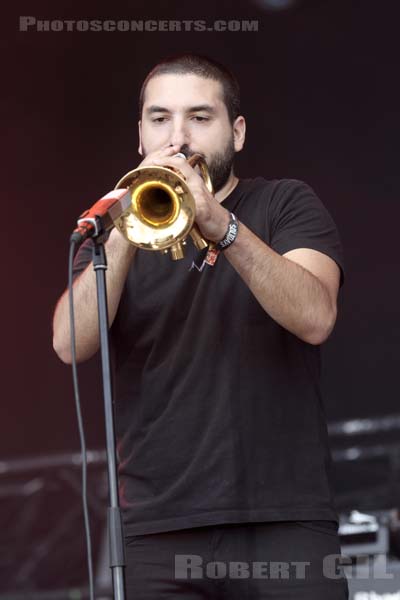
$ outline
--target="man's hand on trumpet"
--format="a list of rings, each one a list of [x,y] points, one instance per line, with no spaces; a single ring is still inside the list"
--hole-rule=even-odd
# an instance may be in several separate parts
[[[180,150],[180,145],[167,146],[148,154],[138,167],[151,166],[160,166],[170,168],[183,178],[188,186],[194,198],[196,205],[196,216],[195,220],[204,238],[214,242],[218,242],[224,237],[228,227],[230,219],[230,214],[216,199],[209,191],[203,179],[196,169],[191,166],[185,158],[176,155]]]

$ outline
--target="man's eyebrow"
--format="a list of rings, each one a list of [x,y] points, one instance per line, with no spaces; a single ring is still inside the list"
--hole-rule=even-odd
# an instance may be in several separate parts
[[[203,104],[190,107],[186,109],[186,113],[199,112],[203,111],[211,114],[215,114],[215,108],[208,104]],[[169,109],[158,105],[152,105],[146,109],[146,114],[150,115],[154,113],[170,113]]]
[[[212,114],[215,113],[215,108],[212,106],[208,104],[201,104],[203,105],[198,105],[190,107],[187,111],[188,112],[202,112],[200,111],[208,112]]]
[[[169,112],[169,110],[168,109],[157,105],[152,105],[146,109],[146,113],[149,114],[150,114],[158,112],[164,112],[162,113]]]

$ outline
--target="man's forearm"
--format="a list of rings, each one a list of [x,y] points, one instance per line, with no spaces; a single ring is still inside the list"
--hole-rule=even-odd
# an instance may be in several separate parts
[[[89,264],[87,268],[74,283],[74,301],[76,336],[76,344],[77,360],[82,361],[91,357],[97,351],[99,344],[96,279],[92,264]],[[124,240],[117,230],[113,230],[106,244],[107,260],[107,268],[106,275],[109,322],[110,326],[114,320],[129,267],[135,252],[136,248]],[[68,289],[58,301],[53,320],[53,346],[60,359],[67,363],[71,363],[70,338],[69,307]]]
[[[309,271],[294,262],[278,254],[252,232],[244,225],[240,223],[237,237],[234,243],[224,251],[224,255],[242,278],[265,311],[278,323],[304,341],[313,344],[320,344],[327,338],[335,323],[336,313],[327,290],[321,281]]]

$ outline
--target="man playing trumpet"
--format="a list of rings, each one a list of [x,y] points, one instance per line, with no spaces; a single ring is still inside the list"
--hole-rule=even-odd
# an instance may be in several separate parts
[[[343,278],[342,250],[334,221],[308,184],[295,180],[238,179],[233,170],[234,156],[244,147],[246,123],[240,112],[239,87],[231,72],[215,61],[196,55],[181,55],[158,63],[144,81],[140,97],[139,152],[143,159],[139,166],[157,165],[172,168],[183,177],[195,200],[197,227],[216,250],[200,267],[197,253],[189,242],[184,259],[174,262],[160,253],[137,249],[114,228],[106,244],[108,264],[107,279],[110,335],[114,359],[120,494],[127,554],[126,580],[128,598],[225,598],[346,599],[347,582],[326,568],[326,557],[340,554],[336,513],[333,507],[327,469],[330,460],[326,428],[319,387],[319,346],[328,338],[336,322],[338,290]],[[78,361],[91,357],[99,348],[95,280],[91,264],[91,242],[83,244],[76,259],[74,290]],[[54,316],[54,348],[64,362],[71,362],[67,294],[62,295]],[[185,160],[198,152],[207,162],[215,194],[211,194],[199,172]]]

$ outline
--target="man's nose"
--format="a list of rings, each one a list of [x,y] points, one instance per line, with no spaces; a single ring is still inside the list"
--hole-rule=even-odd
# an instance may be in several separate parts
[[[171,136],[170,143],[173,145],[183,146],[189,142],[188,136],[188,132],[184,124],[180,122],[174,124],[173,130]]]

